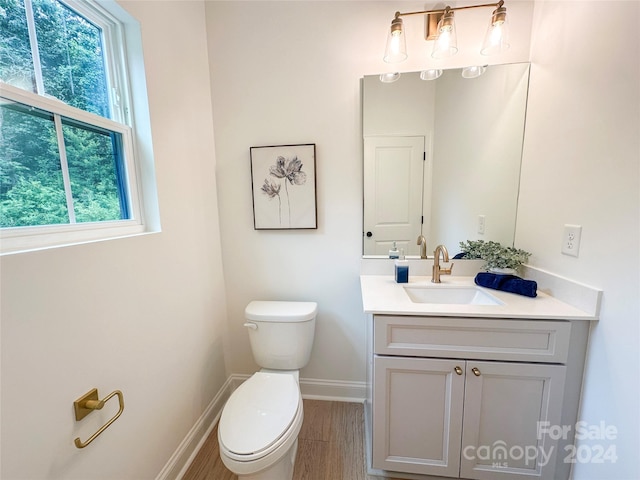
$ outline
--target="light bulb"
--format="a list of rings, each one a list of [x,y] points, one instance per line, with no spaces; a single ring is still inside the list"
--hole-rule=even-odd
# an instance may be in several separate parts
[[[433,58],[444,58],[452,56],[458,51],[454,19],[454,13],[448,6],[438,24],[438,35],[434,43],[432,54],[431,54]]]
[[[486,33],[480,53],[484,55],[491,55],[503,52],[509,48],[510,46],[508,42],[508,26],[506,16],[506,8],[501,6],[493,12],[491,21]]]
[[[383,60],[388,63],[395,63],[403,61],[407,58],[406,47],[406,40],[404,32],[402,19],[397,16],[392,22],[388,37],[384,56]]]

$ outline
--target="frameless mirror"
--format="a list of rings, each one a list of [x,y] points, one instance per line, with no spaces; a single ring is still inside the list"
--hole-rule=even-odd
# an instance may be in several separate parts
[[[461,69],[445,70],[438,79],[427,81],[421,79],[420,72],[404,73],[394,83],[382,83],[378,75],[363,77],[364,194],[363,255],[387,255],[394,241],[408,255],[419,255],[418,236],[423,234],[427,241],[427,251],[430,255],[437,244],[444,244],[452,255],[459,252],[459,242],[471,239],[493,240],[511,246],[514,239],[529,73],[529,63],[489,66],[481,77],[463,78]]]

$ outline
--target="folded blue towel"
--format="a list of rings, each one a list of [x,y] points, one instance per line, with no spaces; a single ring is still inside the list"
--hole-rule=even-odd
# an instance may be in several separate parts
[[[536,297],[537,283],[531,280],[526,280],[514,275],[502,274],[497,274],[486,272],[479,272],[475,278],[475,283],[480,286],[503,291],[522,295],[530,297]]]

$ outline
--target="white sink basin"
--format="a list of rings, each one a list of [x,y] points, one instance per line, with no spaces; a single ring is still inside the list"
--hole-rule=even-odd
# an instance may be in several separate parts
[[[475,286],[421,285],[413,285],[411,286],[404,286],[405,291],[412,302],[417,303],[445,304],[468,305],[505,305],[502,301]]]

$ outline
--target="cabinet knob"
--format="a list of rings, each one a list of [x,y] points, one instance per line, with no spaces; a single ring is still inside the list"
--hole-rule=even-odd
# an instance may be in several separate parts
[[[456,366],[454,369],[456,374],[461,375],[463,374],[463,371],[461,367],[460,366]]]
[[[474,367],[473,369],[472,367],[472,371],[475,376],[480,376],[481,374],[481,373],[478,368]]]

